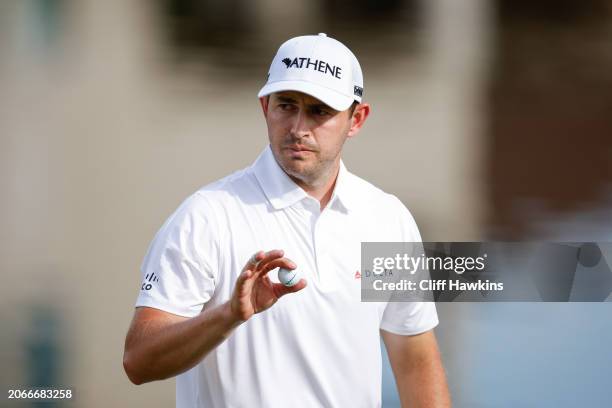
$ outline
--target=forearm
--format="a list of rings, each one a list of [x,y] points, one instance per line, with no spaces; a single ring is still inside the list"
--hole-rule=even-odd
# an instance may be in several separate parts
[[[407,364],[396,373],[396,380],[402,406],[406,408],[419,408],[424,407],[446,408],[451,406],[450,397],[444,369],[439,359],[423,358],[425,359],[418,359]]]
[[[203,312],[197,316],[186,320],[161,322],[153,319],[146,321],[146,326],[136,333],[129,333],[126,342],[124,358],[124,367],[131,381],[138,384],[171,377],[190,369],[203,359],[208,353],[229,337],[234,328],[242,322],[232,314],[229,302],[217,307]]]

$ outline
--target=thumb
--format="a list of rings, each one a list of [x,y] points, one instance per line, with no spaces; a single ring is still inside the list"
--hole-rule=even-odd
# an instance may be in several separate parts
[[[299,282],[292,286],[286,286],[282,284],[278,283],[274,283],[273,286],[274,292],[278,298],[290,293],[294,293],[299,291],[303,289],[307,286],[307,281],[301,278]]]

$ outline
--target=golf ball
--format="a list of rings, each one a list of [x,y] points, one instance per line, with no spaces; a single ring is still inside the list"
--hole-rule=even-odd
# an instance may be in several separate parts
[[[297,269],[290,270],[285,268],[280,268],[278,272],[278,278],[281,283],[286,286],[293,286],[300,281],[300,275]]]

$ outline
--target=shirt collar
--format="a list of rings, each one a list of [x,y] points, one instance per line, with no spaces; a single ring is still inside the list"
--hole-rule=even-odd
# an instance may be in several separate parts
[[[343,161],[341,159],[339,171],[332,196],[328,205],[332,207],[338,204],[346,211],[349,211],[356,202],[356,197],[354,197],[353,190],[351,187],[352,175],[346,168]]]
[[[256,160],[252,166],[253,172],[261,186],[267,198],[273,207],[278,210],[291,206],[300,201],[308,197],[308,194],[291,179],[278,164],[274,157],[269,144]],[[333,192],[328,207],[332,208],[338,205],[346,211],[348,211],[354,203],[351,192],[350,183],[352,177],[341,160],[339,172]]]

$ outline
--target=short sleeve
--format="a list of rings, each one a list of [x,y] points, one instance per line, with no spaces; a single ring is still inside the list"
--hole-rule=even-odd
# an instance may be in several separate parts
[[[425,332],[432,329],[437,326],[439,322],[436,307],[434,302],[399,302],[388,302],[385,308],[380,324],[380,328],[395,334],[406,335],[413,335]],[[396,211],[399,217],[400,233],[400,240],[406,242],[421,242],[422,240],[418,227],[412,215],[399,199],[393,196],[394,205],[396,206]]]
[[[405,335],[413,335],[422,333],[431,330],[439,324],[436,307],[434,302],[389,302],[385,308],[380,325],[380,329],[396,334]]]
[[[145,306],[156,308],[185,317],[193,317],[199,314],[206,303],[214,294],[218,263],[219,236],[212,211],[205,198],[199,193],[195,193],[184,201],[178,209],[166,221],[157,233],[150,245],[141,267],[142,280],[139,295],[136,302],[136,307]]]

